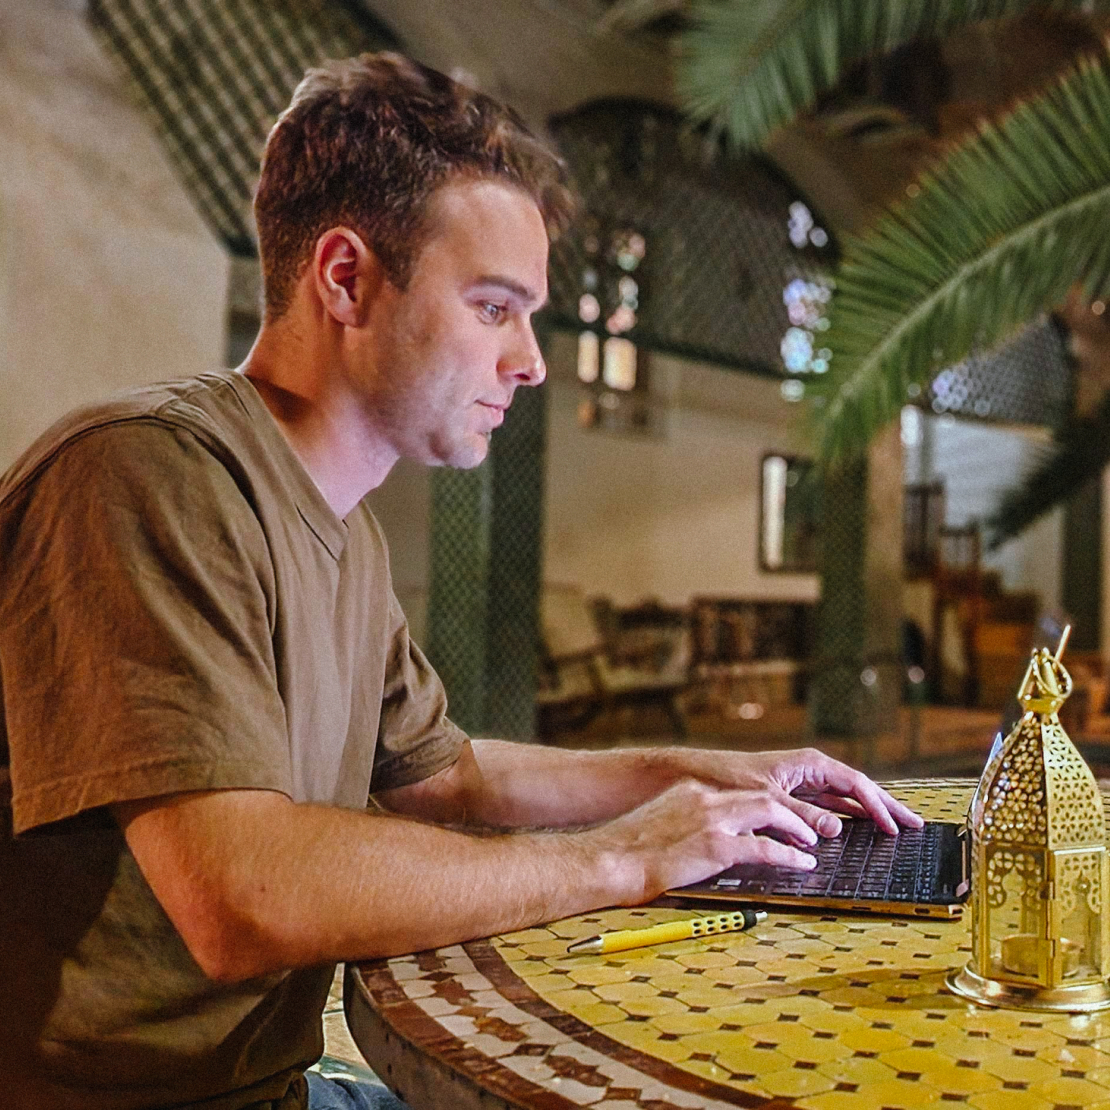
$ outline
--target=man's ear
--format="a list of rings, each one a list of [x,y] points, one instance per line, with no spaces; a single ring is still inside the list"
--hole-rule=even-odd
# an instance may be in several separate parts
[[[356,232],[345,227],[335,227],[322,234],[317,241],[313,261],[313,274],[315,289],[325,309],[337,322],[349,326],[359,326],[364,323],[372,300],[384,279],[384,273],[378,259]]]

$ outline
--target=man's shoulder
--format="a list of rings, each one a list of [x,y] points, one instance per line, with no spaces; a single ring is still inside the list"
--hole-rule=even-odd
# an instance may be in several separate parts
[[[219,453],[227,434],[230,421],[242,422],[247,416],[235,382],[237,371],[218,371],[187,379],[134,387],[72,410],[45,431],[0,479],[0,502],[30,482],[71,446],[90,436],[97,436],[102,444],[112,443],[120,450],[142,449],[143,442],[160,432],[185,432]]]

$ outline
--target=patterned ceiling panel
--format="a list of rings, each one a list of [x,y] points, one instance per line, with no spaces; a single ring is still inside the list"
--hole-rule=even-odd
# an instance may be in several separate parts
[[[997,422],[1057,427],[1070,413],[1073,391],[1072,372],[1066,351],[1065,334],[1061,324],[1054,317],[1044,317],[1026,327],[996,351],[974,356],[939,373],[921,399],[924,407],[939,414],[947,413]]]
[[[252,257],[256,252],[250,206],[260,156],[267,133],[306,69],[326,59],[397,46],[395,36],[370,17],[357,0],[89,0],[88,19],[110,54],[120,63],[140,102],[152,118],[172,163],[208,224],[234,255]]]
[[[561,325],[626,337],[641,346],[769,374],[786,374],[792,319],[790,290],[802,286],[818,288],[822,266],[833,262],[833,243],[796,189],[764,159],[706,162],[704,140],[684,127],[680,117],[668,108],[642,102],[610,100],[594,103],[551,121],[552,132],[573,173],[584,207],[572,230],[554,246],[551,265],[551,316]],[[809,347],[819,349],[815,331],[808,332]]]

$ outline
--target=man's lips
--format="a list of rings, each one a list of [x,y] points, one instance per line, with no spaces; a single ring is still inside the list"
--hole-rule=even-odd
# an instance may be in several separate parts
[[[492,411],[495,415],[495,426],[499,426],[503,422],[505,414],[511,402],[495,403],[483,401],[478,401],[480,405]]]

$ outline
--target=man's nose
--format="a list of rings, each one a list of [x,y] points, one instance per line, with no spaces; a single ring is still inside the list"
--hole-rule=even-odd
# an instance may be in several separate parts
[[[533,329],[529,325],[514,346],[503,355],[500,371],[512,377],[518,385],[537,386],[543,383],[546,377],[546,365]]]

